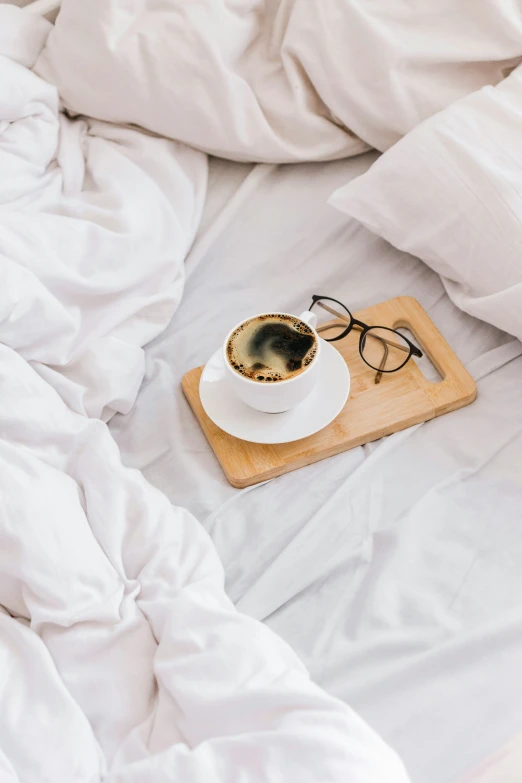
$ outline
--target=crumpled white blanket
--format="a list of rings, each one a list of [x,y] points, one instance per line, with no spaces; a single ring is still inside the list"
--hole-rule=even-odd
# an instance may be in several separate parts
[[[349,708],[314,685],[291,649],[265,626],[237,612],[225,594],[223,572],[213,546],[205,531],[187,511],[174,507],[136,471],[124,468],[105,423],[71,412],[50,385],[14,350],[0,347],[0,496],[0,603],[7,612],[0,616],[0,781],[108,781],[149,783],[153,781],[336,781],[403,783],[406,777],[397,758]]]
[[[134,123],[223,157],[248,161],[285,162],[342,158],[362,152],[369,145],[383,152],[424,119],[484,85],[495,85],[522,61],[522,15],[519,3],[508,0],[482,0],[477,11],[477,0],[257,0],[162,0],[62,0],[60,14],[35,69],[58,87],[69,109],[110,121]],[[93,89],[92,82],[106,88]]]
[[[0,317],[2,342],[19,352],[80,413],[107,418],[114,413],[130,410],[142,378],[144,364],[142,346],[165,328],[182,296],[184,258],[197,228],[205,196],[207,165],[206,156],[180,144],[93,120],[70,121],[58,111],[57,90],[27,69],[36,59],[48,23],[10,6],[2,6],[0,25],[1,64],[0,89],[0,252],[3,281]]]
[[[399,758],[345,705],[315,686],[290,648],[262,624],[237,613],[223,591],[223,571],[208,536],[188,512],[174,507],[137,472],[123,467],[116,446],[100,417],[130,407],[141,378],[141,349],[168,321],[182,290],[182,261],[194,233],[205,191],[206,161],[202,154],[140,132],[85,120],[71,122],[59,114],[56,90],[28,71],[45,37],[45,23],[3,5],[0,10],[0,236],[2,291],[0,330],[0,776],[1,783],[99,783],[279,781],[401,783],[407,778]]]

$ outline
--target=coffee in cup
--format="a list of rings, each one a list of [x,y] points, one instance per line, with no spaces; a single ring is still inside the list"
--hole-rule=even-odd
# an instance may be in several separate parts
[[[229,337],[226,346],[226,356],[232,368],[239,374],[248,379],[262,383],[275,383],[288,380],[303,372],[313,360],[317,352],[318,346],[316,334],[310,326],[299,318],[285,314],[262,314],[247,320],[238,326]]]
[[[269,413],[277,413],[287,411],[299,405],[313,390],[320,372],[321,354],[321,341],[315,329],[316,316],[307,310],[298,317],[287,313],[264,313],[253,316],[239,323],[227,336],[223,345],[224,367],[228,385],[239,399],[256,410]]]

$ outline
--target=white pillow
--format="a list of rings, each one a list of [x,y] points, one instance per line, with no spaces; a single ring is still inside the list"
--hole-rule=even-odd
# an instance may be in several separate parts
[[[326,160],[356,154],[371,146],[384,151],[422,120],[487,84],[498,84],[522,59],[522,8],[509,0],[406,0],[218,0],[65,0],[36,68],[38,74],[55,84],[69,110],[113,122],[136,124],[214,154],[235,159],[269,161]]]
[[[368,172],[336,191],[329,200],[331,204],[353,217],[400,249],[419,257],[443,277],[450,297],[462,309],[522,339],[522,72],[520,67],[496,88],[487,87],[457,102],[442,112],[421,124],[381,157]]]

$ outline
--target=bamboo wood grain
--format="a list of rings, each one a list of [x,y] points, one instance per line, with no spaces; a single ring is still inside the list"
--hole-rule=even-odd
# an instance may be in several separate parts
[[[199,383],[203,367],[191,369],[182,379],[182,389],[229,482],[235,487],[242,488],[280,475],[449,412],[473,402],[476,396],[476,384],[418,302],[411,297],[403,296],[372,306],[353,315],[367,324],[388,326],[392,328],[408,327],[443,379],[436,384],[427,380],[412,359],[397,373],[384,374],[379,385],[374,383],[375,373],[361,360],[358,349],[359,333],[354,330],[345,339],[332,344],[345,358],[351,373],[350,397],[344,408],[333,422],[315,435],[291,443],[271,445],[249,443],[228,435],[213,423],[204,412],[199,397]]]

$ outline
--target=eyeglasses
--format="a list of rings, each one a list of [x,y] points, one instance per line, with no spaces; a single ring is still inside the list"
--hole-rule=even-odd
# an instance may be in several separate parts
[[[375,383],[379,383],[383,373],[392,373],[402,368],[412,356],[423,357],[422,351],[397,330],[382,326],[370,326],[354,318],[350,311],[339,301],[330,297],[314,295],[309,309],[317,316],[317,324],[316,329],[326,341],[332,342],[345,338],[354,328],[361,332],[359,343],[359,352],[362,359],[368,366],[377,371]],[[336,316],[337,321],[332,321],[331,315]]]

